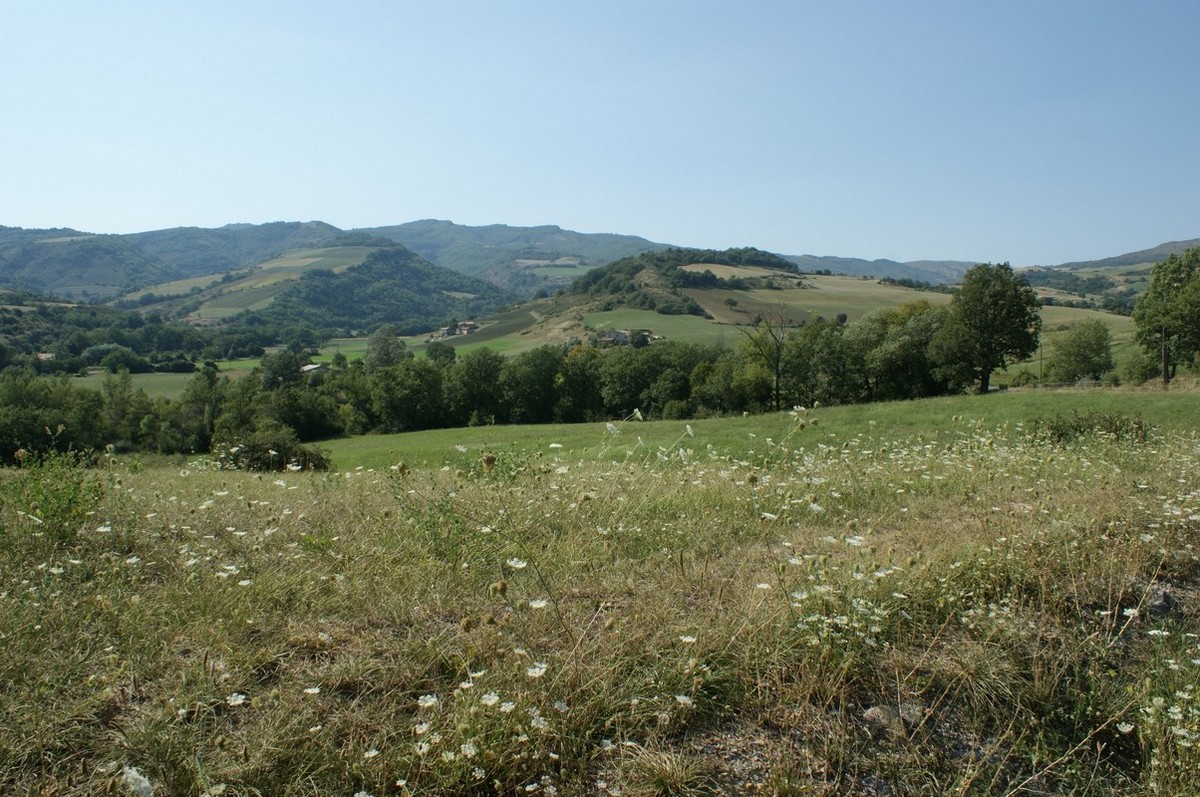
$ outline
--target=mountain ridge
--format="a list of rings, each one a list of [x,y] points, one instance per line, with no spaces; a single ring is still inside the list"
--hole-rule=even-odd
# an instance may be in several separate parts
[[[397,224],[345,230],[319,220],[302,222],[230,223],[218,228],[182,227],[115,235],[90,233],[67,227],[39,229],[0,226],[0,285],[86,300],[107,300],[174,279],[223,274],[252,267],[293,250],[342,245],[365,236],[399,243],[437,266],[486,280],[513,295],[530,297],[569,288],[580,276],[599,266],[644,253],[684,247],[616,233],[581,233],[550,224],[527,227],[500,224],[465,226],[448,220],[426,219]],[[933,260],[902,261],[804,254],[782,256],[799,270],[914,281],[943,285],[955,283],[977,261]],[[1200,239],[1186,239],[1094,261],[1076,261],[1041,268],[1072,270],[1118,267],[1156,262],[1200,243]]]

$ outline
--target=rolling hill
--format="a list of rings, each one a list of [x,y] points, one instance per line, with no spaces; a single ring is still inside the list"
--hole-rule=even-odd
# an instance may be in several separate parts
[[[832,256],[790,255],[785,257],[803,272],[828,272],[841,275],[872,277],[878,279],[909,280],[934,284],[951,284],[959,280],[968,269],[979,261],[942,261],[924,260],[908,262],[901,262],[885,259],[869,260]]]
[[[194,277],[221,273],[262,263],[291,250],[312,248],[329,242],[343,234],[341,230],[323,222],[276,222],[264,224],[231,224],[215,229],[184,227],[130,234],[126,237],[151,255],[169,264],[183,277]]]
[[[374,249],[358,263],[341,269],[317,268],[303,271],[289,281],[260,308],[251,308],[251,319],[279,325],[306,323],[322,328],[363,332],[383,324],[391,324],[402,334],[418,334],[446,324],[454,320],[465,320],[496,311],[512,298],[492,284],[433,264],[401,245]]]
[[[540,291],[552,291],[567,287],[580,275],[595,267],[644,252],[665,249],[667,245],[628,235],[579,233],[551,225],[532,227],[515,227],[506,225],[468,226],[440,220],[423,220],[392,226],[359,229],[354,231],[388,238],[400,243],[435,264],[486,280],[519,295],[531,296]]]
[[[1080,270],[1103,269],[1137,266],[1146,266],[1165,261],[1172,254],[1181,254],[1188,249],[1200,246],[1200,238],[1180,241],[1164,243],[1152,248],[1124,254],[1098,260],[1071,262],[1060,264],[1053,268],[1076,271]]]
[[[435,219],[346,231],[320,221],[231,224],[215,229],[183,227],[124,235],[96,235],[69,228],[34,230],[0,226],[0,285],[78,300],[124,300],[123,305],[172,311],[162,298],[187,296],[187,311],[211,320],[265,307],[281,292],[284,273],[345,267],[348,259],[359,263],[366,254],[346,255],[355,246],[371,249],[397,242],[436,266],[487,281],[512,296],[529,297],[568,289],[595,269],[644,254],[665,251],[669,246],[631,235],[578,233],[555,226],[519,227],[504,225],[468,226]],[[1144,284],[1150,265],[1200,242],[1195,238],[1103,259],[1028,270],[1029,277],[1052,300],[1127,311]],[[908,262],[794,254],[771,266],[812,274],[839,274],[938,285],[953,284],[975,262],[920,260]],[[640,300],[694,314],[698,304],[676,285],[643,284],[636,287]]]
[[[193,324],[212,325],[232,319],[282,325],[302,323],[334,330],[360,332],[387,322],[411,335],[438,327],[453,319],[464,320],[478,314],[494,312],[514,298],[490,283],[435,265],[402,246],[384,241],[385,245],[347,245],[295,250],[258,265],[229,272],[162,283],[127,295],[122,305],[186,320]],[[346,240],[366,239],[362,236],[346,236]]]
[[[687,289],[746,288],[749,280],[756,283],[764,280],[787,284],[797,282],[798,276],[792,263],[776,255],[751,248],[723,250],[673,249],[649,252],[622,259],[591,271],[577,279],[571,286],[570,294],[601,301],[607,310],[619,306],[652,310],[665,315],[707,315],[706,311],[687,293]],[[754,270],[754,274],[729,271],[748,268]]]
[[[784,258],[750,249],[724,251],[673,249],[646,253],[592,270],[563,294],[519,306],[499,316],[482,318],[479,333],[450,341],[463,352],[485,346],[510,355],[546,344],[561,344],[579,340],[604,345],[641,336],[706,344],[736,345],[743,337],[741,329],[761,318],[793,327],[821,318],[855,322],[868,313],[918,301],[938,305],[951,301],[949,292],[925,290],[865,277],[828,274],[798,274]],[[1119,361],[1136,352],[1131,318],[1093,308],[1066,306],[1065,300],[1043,308],[1044,340],[1049,347],[1056,337],[1080,321],[1098,319],[1109,327]],[[422,337],[411,338],[409,346],[420,350]]]
[[[6,240],[14,243],[0,250],[0,280],[8,286],[37,293],[45,293],[75,300],[101,300],[111,298],[135,287],[177,278],[182,275],[174,267],[144,250],[125,236],[113,235],[92,235],[70,231],[53,230],[31,235],[7,235],[0,239],[0,247]]]

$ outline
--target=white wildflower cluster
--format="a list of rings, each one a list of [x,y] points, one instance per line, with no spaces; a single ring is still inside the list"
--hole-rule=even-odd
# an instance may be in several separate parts
[[[1186,633],[1187,646],[1180,648],[1177,640],[1166,635],[1152,638],[1162,651],[1158,674],[1148,682],[1153,684],[1155,691],[1140,709],[1137,721],[1123,723],[1130,726],[1129,733],[1136,729],[1143,746],[1151,751],[1150,761],[1151,773],[1156,777],[1165,772],[1200,771],[1200,663],[1200,643],[1195,633]],[[1164,654],[1178,650],[1183,656],[1169,656]]]

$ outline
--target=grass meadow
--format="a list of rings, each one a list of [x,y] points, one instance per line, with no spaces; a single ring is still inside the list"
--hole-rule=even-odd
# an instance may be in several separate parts
[[[1187,794],[1200,767],[1200,595],[1197,591],[1200,472],[1194,389],[1169,391],[1028,392],[703,421],[459,430],[350,441],[335,451],[337,472],[256,474],[218,470],[209,460],[159,462],[110,457],[85,470],[60,457],[0,473],[0,682],[0,792],[13,794],[300,795],[796,795]]]

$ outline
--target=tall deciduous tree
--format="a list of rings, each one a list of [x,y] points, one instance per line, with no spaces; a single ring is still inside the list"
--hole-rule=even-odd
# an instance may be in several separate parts
[[[506,420],[503,391],[499,380],[505,364],[504,356],[488,348],[479,348],[457,359],[447,372],[445,383],[445,394],[451,419],[458,424],[489,424]]]
[[[562,358],[561,349],[550,345],[545,345],[523,353],[505,362],[499,381],[509,413],[509,420],[514,423],[544,423],[553,420],[556,395],[555,384]]]
[[[1137,340],[1147,352],[1158,354],[1164,386],[1170,382],[1179,363],[1193,360],[1200,351],[1200,248],[1192,248],[1180,255],[1171,255],[1166,261],[1153,266],[1149,287],[1137,302],[1133,317],[1137,327]]]
[[[867,314],[847,327],[846,336],[850,358],[860,360],[864,386],[863,399],[882,401],[917,398],[941,395],[956,387],[939,378],[930,359],[929,348],[933,339],[946,320],[949,312],[947,307],[931,305],[928,301],[922,300],[891,308],[880,309]]]
[[[400,432],[433,428],[440,424],[443,413],[443,393],[442,370],[426,358],[417,359],[410,357],[395,365],[378,369],[370,374],[373,407],[382,429],[389,432]]]
[[[981,393],[989,392],[991,371],[1028,357],[1037,351],[1041,323],[1039,303],[1035,293],[1024,278],[1015,274],[1009,263],[976,265],[965,273],[961,287],[953,298],[948,319],[931,342],[931,353],[940,366],[940,374],[953,380],[956,376],[969,374]]]
[[[1098,380],[1115,367],[1115,363],[1111,348],[1111,333],[1108,326],[1100,319],[1090,319],[1073,325],[1054,340],[1046,375],[1047,382],[1074,382],[1085,379]]]
[[[864,391],[865,379],[862,360],[855,356],[846,338],[846,325],[818,317],[787,337],[783,354],[783,393],[789,401],[812,407],[813,403],[831,404],[850,403],[860,400]]]
[[[396,365],[413,356],[403,339],[399,336],[395,327],[391,325],[382,325],[371,333],[368,339],[363,358],[364,367],[368,372]]]
[[[743,334],[742,351],[748,359],[760,365],[770,374],[772,382],[771,402],[774,410],[779,411],[783,405],[782,395],[783,391],[785,348],[788,336],[790,321],[785,310],[781,306],[759,317],[752,328],[741,330]]]
[[[599,348],[581,343],[569,350],[562,361],[556,382],[557,394],[555,417],[557,421],[569,423],[602,420],[604,407],[601,392],[600,370],[603,354]]]

